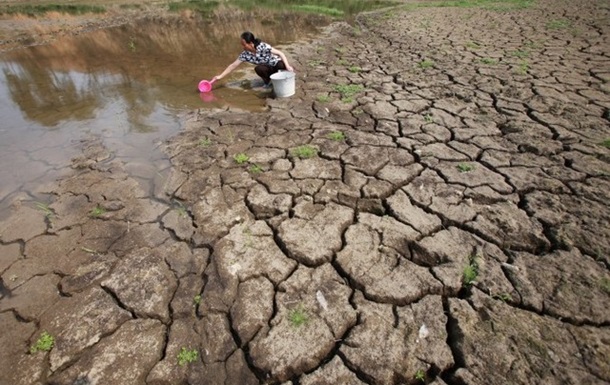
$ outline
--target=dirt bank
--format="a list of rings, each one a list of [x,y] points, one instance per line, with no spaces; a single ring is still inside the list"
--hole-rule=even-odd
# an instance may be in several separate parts
[[[548,0],[520,10],[503,11],[473,8],[407,8],[361,16],[357,28],[338,23],[315,41],[289,49],[298,71],[297,94],[289,99],[269,99],[270,112],[259,114],[204,110],[192,112],[183,133],[168,142],[165,149],[173,166],[169,176],[157,185],[150,198],[94,138],[85,144],[82,158],[74,160],[75,174],[48,188],[55,201],[43,211],[27,199],[17,204],[12,217],[0,223],[0,328],[13,331],[0,336],[0,383],[21,384],[419,384],[610,384],[609,242],[610,150],[602,143],[610,138],[609,6],[603,1],[577,5]],[[51,351],[29,351],[44,331],[55,337]]]

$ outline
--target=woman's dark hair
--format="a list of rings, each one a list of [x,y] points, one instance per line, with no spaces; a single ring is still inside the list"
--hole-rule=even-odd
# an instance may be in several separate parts
[[[242,39],[247,43],[254,43],[255,48],[256,47],[260,44],[261,40],[256,38],[252,32],[246,31],[248,32],[243,32],[241,35],[241,39]]]

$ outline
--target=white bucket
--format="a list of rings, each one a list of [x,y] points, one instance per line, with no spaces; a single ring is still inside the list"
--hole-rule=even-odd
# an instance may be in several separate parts
[[[270,76],[273,86],[274,94],[278,97],[287,97],[291,96],[295,94],[295,73],[290,71],[280,71]]]

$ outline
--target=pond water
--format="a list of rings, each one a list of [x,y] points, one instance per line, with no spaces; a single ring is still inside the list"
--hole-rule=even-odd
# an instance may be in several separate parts
[[[196,89],[199,80],[208,79],[222,71],[241,51],[239,36],[242,31],[250,30],[267,42],[281,49],[289,43],[312,38],[320,28],[331,21],[325,17],[280,13],[249,15],[242,12],[231,16],[230,22],[222,17],[177,16],[141,21],[136,24],[100,30],[63,39],[49,44],[10,51],[0,55],[0,219],[7,214],[9,205],[17,196],[24,195],[43,200],[36,192],[41,186],[71,172],[70,160],[80,153],[79,142],[92,136],[101,138],[115,158],[125,162],[128,172],[145,184],[169,166],[159,148],[159,144],[179,131],[185,114],[196,109],[217,108],[247,110],[255,112],[264,110],[266,94],[251,89],[249,79],[257,79],[251,65],[244,64],[203,99]]]

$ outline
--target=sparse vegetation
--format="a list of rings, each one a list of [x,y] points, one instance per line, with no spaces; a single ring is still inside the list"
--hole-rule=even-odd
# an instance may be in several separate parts
[[[427,123],[433,123],[434,121],[432,114],[427,114],[425,115],[424,116],[424,121]]]
[[[478,49],[480,48],[480,44],[476,42],[472,41],[471,41],[467,43],[466,42],[466,47],[472,49]]]
[[[525,50],[515,50],[510,53],[511,56],[517,57],[523,59],[529,57],[529,51]]]
[[[250,157],[247,154],[243,153],[237,153],[239,154],[235,154],[233,158],[236,163],[241,165],[249,161]]]
[[[181,367],[189,363],[191,363],[197,360],[198,356],[198,352],[196,349],[190,350],[185,347],[182,347],[181,350],[178,355],[178,363]]]
[[[352,72],[353,73],[357,73],[362,71],[362,69],[360,67],[356,66],[350,66],[349,68],[348,66],[348,71]]]
[[[479,61],[481,61],[481,63],[488,65],[494,65],[498,64],[498,61],[496,59],[488,58],[483,58]]]
[[[569,27],[570,25],[569,21],[568,21],[564,19],[555,19],[548,22],[547,21],[546,28],[549,29],[564,29]]]
[[[293,5],[291,8],[296,11],[326,15],[334,17],[341,17],[345,14],[343,11],[338,9],[319,5],[307,4],[301,5]]]
[[[87,5],[81,4],[31,4],[27,5],[23,5],[9,5],[0,8],[0,14],[13,15],[22,14],[30,17],[34,17],[39,15],[43,15],[47,13],[53,12],[65,14],[78,15],[89,13],[106,13],[106,8],[102,6]]]
[[[602,290],[609,294],[610,294],[610,279],[605,277],[600,280],[600,286]]]
[[[307,323],[309,319],[308,313],[307,312],[301,304],[289,312],[288,317],[291,324],[295,327],[299,327]]]
[[[206,137],[199,140],[198,145],[200,147],[209,147],[212,143],[210,139]]]
[[[493,295],[493,298],[498,299],[504,302],[507,302],[512,301],[512,296],[508,293],[501,293]]]
[[[524,60],[525,61],[520,62],[519,66],[516,71],[519,74],[523,75],[527,74],[527,73],[529,69],[529,64],[528,62]]]
[[[602,146],[610,149],[610,138],[606,139],[599,144],[602,145]]]
[[[193,301],[194,305],[197,306],[201,303],[202,297],[199,293],[198,295],[194,296]]]
[[[425,382],[425,371],[422,369],[418,369],[414,376],[414,379],[423,382]]]
[[[263,170],[261,166],[257,164],[252,164],[249,168],[249,172],[253,174],[258,174],[262,172],[263,172]]]
[[[40,351],[49,352],[53,347],[55,342],[55,338],[51,335],[45,331],[44,331],[35,343],[35,344],[30,347],[30,353],[33,354]]]
[[[458,170],[458,171],[463,173],[473,171],[475,167],[474,165],[466,163],[460,163],[456,166]]]
[[[297,147],[292,150],[291,153],[294,157],[297,157],[303,159],[315,157],[317,154],[317,150],[315,147],[308,145],[304,145]]]
[[[346,138],[345,134],[343,132],[339,131],[333,131],[328,134],[328,138],[335,141],[344,141]]]
[[[345,102],[351,102],[353,97],[364,90],[363,86],[359,84],[343,84],[335,86],[335,90],[341,94],[341,99]]]
[[[92,218],[96,218],[101,216],[106,213],[106,210],[102,207],[98,205],[99,206],[97,206],[91,210],[90,215]]]
[[[317,98],[318,101],[324,103],[328,102],[330,100],[330,96],[326,95],[319,95]]]
[[[50,208],[49,205],[41,202],[36,202],[36,208],[42,212],[46,218],[51,219],[54,213]]]
[[[430,60],[423,60],[418,64],[419,68],[424,69],[424,70],[430,68],[434,66],[434,62]]]
[[[479,272],[479,268],[476,255],[470,255],[468,259],[468,263],[465,267],[463,271],[462,282],[464,286],[469,286],[473,284],[476,280]]]

